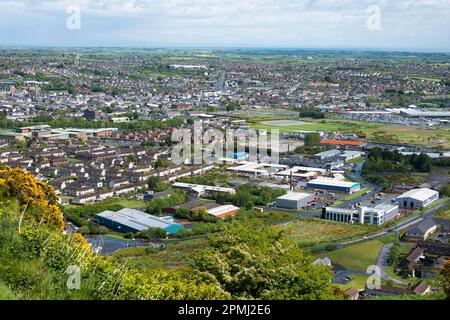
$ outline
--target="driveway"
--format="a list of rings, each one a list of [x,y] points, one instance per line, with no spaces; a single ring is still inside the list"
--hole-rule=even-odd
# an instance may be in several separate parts
[[[388,259],[390,251],[393,246],[393,244],[392,243],[384,245],[381,249],[380,252],[377,258],[377,266],[380,267],[381,271],[381,276],[383,280],[387,281],[391,281],[399,285],[405,286],[408,284],[407,283],[392,277],[387,274],[386,269],[388,266]]]

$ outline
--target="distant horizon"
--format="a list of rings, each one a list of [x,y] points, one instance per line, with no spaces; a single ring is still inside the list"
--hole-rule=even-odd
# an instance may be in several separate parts
[[[7,45],[0,44],[0,49],[4,50],[7,49],[110,49],[127,50],[131,49],[142,50],[163,50],[168,49],[191,50],[252,50],[261,51],[265,50],[270,51],[328,51],[355,52],[362,52],[407,53],[450,54],[450,50],[446,49],[432,48],[433,49],[417,48],[399,48],[377,47],[313,47],[263,46],[238,46],[218,45],[214,46],[202,45],[193,45],[189,46],[185,45],[160,45],[138,46],[125,46],[111,45],[93,46],[89,45],[81,46],[69,46],[47,45]]]

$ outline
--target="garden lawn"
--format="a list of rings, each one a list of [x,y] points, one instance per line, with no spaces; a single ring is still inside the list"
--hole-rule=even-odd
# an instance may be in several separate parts
[[[337,287],[343,290],[346,290],[350,288],[354,288],[360,290],[366,289],[365,288],[369,275],[366,275],[356,274],[354,275],[349,275],[350,279],[351,277],[353,279],[348,283],[344,285],[338,284],[336,284]]]
[[[333,264],[337,264],[349,270],[367,270],[368,267],[376,264],[376,260],[383,244],[384,243],[378,240],[373,240],[338,249],[334,251],[325,253],[321,253],[320,257],[326,257],[330,258]]]

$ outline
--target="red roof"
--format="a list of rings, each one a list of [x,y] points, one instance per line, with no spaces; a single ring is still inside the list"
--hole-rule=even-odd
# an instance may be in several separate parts
[[[363,141],[359,141],[343,140],[321,140],[321,144],[338,145],[350,145],[357,146],[361,146],[365,143]]]

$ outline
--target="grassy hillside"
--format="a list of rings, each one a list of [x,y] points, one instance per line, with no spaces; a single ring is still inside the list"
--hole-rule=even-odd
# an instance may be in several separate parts
[[[0,299],[67,300],[73,299],[82,300],[104,300],[181,299],[228,299],[229,295],[217,287],[213,281],[206,281],[200,276],[178,272],[169,272],[157,271],[144,274],[126,264],[95,255],[86,241],[80,234],[67,234],[63,229],[62,213],[55,203],[54,190],[44,183],[36,181],[31,175],[22,170],[0,167]]]

